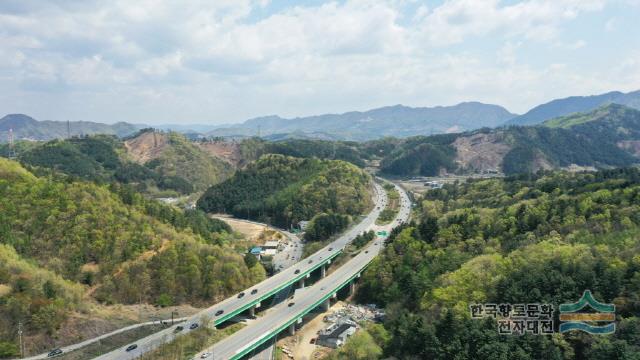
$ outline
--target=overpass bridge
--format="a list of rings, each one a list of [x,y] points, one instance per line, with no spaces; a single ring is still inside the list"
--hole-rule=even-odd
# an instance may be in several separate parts
[[[212,306],[190,317],[183,325],[184,329],[179,332],[175,332],[175,327],[171,327],[136,341],[137,348],[131,351],[126,351],[126,345],[94,359],[101,360],[127,360],[134,359],[158,347],[192,331],[189,326],[193,324],[203,325],[205,319],[217,326],[245,311],[252,315],[256,308],[261,306],[263,302],[284,288],[297,283],[302,286],[313,271],[319,269],[322,277],[326,272],[326,268],[343,250],[346,245],[359,234],[372,228],[377,218],[388,202],[384,189],[378,184],[374,182],[374,208],[361,222],[349,229],[337,239],[307,258],[281,271],[259,283]]]
[[[369,245],[361,250],[358,254],[328,276],[322,278],[304,291],[298,291],[294,297],[270,309],[262,316],[244,328],[217,343],[213,346],[197,354],[194,358],[198,358],[204,353],[213,353],[212,357],[216,359],[241,359],[264,343],[272,339],[281,332],[287,330],[292,336],[295,331],[296,325],[301,323],[304,316],[321,305],[325,310],[329,310],[331,299],[337,298],[337,292],[348,286],[350,294],[353,290],[354,281],[359,278],[362,272],[378,254],[382,248],[387,235],[376,239]],[[400,209],[393,222],[385,226],[373,226],[372,229],[386,234],[395,226],[409,219],[411,208],[411,204],[406,192],[396,185],[396,188],[401,196]]]

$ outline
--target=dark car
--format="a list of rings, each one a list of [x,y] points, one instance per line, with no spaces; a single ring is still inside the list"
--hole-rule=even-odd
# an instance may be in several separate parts
[[[290,302],[288,305],[288,307],[291,307],[295,305],[295,303],[294,302]]]
[[[365,253],[368,253],[370,251],[366,250]]]
[[[237,298],[241,298],[244,297],[245,293],[243,292],[239,294],[238,294]]]
[[[137,344],[133,344],[129,346],[126,349],[127,352],[133,351],[133,350],[137,349],[138,345],[137,347]]]
[[[54,357],[62,354],[64,352],[60,349],[58,348],[53,350],[46,356],[50,357]]]
[[[300,269],[296,269],[298,270],[295,270],[294,274],[299,274],[300,273]]]
[[[198,325],[200,324],[194,323],[190,325],[190,329],[192,330],[197,328],[200,326]]]
[[[224,313],[224,310],[218,310],[215,314],[215,316],[218,316]]]
[[[175,331],[176,333],[182,331],[184,329],[183,326],[178,326],[174,329],[174,333]]]
[[[313,261],[314,260],[310,260],[309,259],[308,264],[311,264]]]
[[[251,295],[255,295],[258,291],[258,289],[254,289],[251,291]]]
[[[333,249],[331,246],[328,250],[328,251],[332,251]]]

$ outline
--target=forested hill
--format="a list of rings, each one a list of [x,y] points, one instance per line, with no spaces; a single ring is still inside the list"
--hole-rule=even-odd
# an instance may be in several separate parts
[[[174,132],[165,133],[150,129],[146,129],[125,140],[125,147],[128,155],[138,163],[158,173],[164,178],[184,179],[196,191],[204,191],[210,186],[226,179],[233,173],[233,167],[218,157],[207,152],[181,134]]]
[[[383,329],[378,329],[375,339],[385,352],[382,357],[436,359],[636,359],[640,351],[640,256],[640,170],[633,168],[574,174],[561,172],[458,183],[428,192],[418,206],[417,221],[393,232],[387,246],[365,272],[357,296],[363,303],[386,305],[387,313]],[[529,335],[498,335],[496,320],[470,320],[469,305],[473,303],[494,304],[551,303],[557,311],[559,304],[576,302],[587,288],[600,302],[616,304],[616,333],[609,336],[589,335],[573,332],[551,336]]]
[[[110,188],[55,175],[38,177],[15,162],[0,158],[0,280],[0,344],[4,341],[14,342],[18,320],[27,325],[27,336],[47,332],[54,336],[71,312],[94,301],[125,304],[145,302],[167,305],[187,302],[195,304],[215,302],[262,279],[265,274],[261,266],[247,267],[242,257],[228,243],[227,225],[195,211],[183,212],[145,198],[128,187],[114,185]]]
[[[197,207],[207,212],[223,212],[230,213],[238,217],[254,219],[286,227],[301,220],[309,220],[318,213],[327,212],[348,215],[362,214],[371,204],[371,196],[369,190],[371,178],[366,172],[347,162],[336,160],[322,160],[315,158],[297,158],[276,154],[267,154],[252,163],[245,169],[237,171],[232,178],[208,189],[198,202]]]
[[[484,129],[467,133],[408,138],[383,151],[381,170],[385,173],[396,175],[435,175],[442,172],[474,172],[492,170],[512,174],[523,172],[534,172],[540,169],[564,168],[573,165],[601,168],[628,166],[639,163],[640,157],[640,111],[620,105],[610,104],[588,113],[577,114],[548,121],[538,126],[524,127],[516,126],[494,129]]]
[[[523,115],[517,116],[507,121],[506,125],[535,125],[554,118],[562,116],[566,116],[578,113],[583,113],[592,111],[599,107],[614,103],[615,104],[623,105],[640,110],[640,91],[625,93],[617,91],[589,96],[574,96],[561,99],[557,99],[535,107]]]
[[[232,168],[229,164],[209,154],[177,133],[157,133],[152,130],[148,130],[124,141],[110,135],[96,135],[39,143],[19,143],[18,159],[26,164],[53,169],[80,178],[100,183],[118,182],[135,186],[137,190],[154,195],[174,196],[204,190],[209,186],[230,176]],[[154,135],[160,140],[156,142],[152,141]],[[145,151],[152,155],[140,155]],[[8,151],[5,145],[1,150]]]

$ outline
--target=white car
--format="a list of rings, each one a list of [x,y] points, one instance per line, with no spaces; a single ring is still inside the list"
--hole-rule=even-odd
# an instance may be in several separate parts
[[[207,357],[211,356],[211,353],[209,352],[205,352],[207,353],[203,353],[200,357],[202,359],[209,358]]]

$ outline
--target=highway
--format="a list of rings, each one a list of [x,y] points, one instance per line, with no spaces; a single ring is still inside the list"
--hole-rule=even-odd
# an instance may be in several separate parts
[[[213,346],[197,354],[195,358],[199,358],[204,353],[211,353],[214,359],[238,359],[251,352],[252,349],[267,341],[280,332],[295,323],[303,316],[328,299],[332,298],[338,290],[360,275],[363,270],[378,254],[384,244],[384,238],[375,239],[357,255],[330,274],[303,291],[298,291],[294,297],[270,309],[262,316],[244,328],[217,343]],[[383,230],[389,232],[392,228],[409,219],[411,208],[411,203],[406,193],[396,185],[396,189],[401,193],[400,203],[401,207],[395,219],[389,224],[382,226],[371,224],[368,229],[379,231]]]
[[[192,316],[182,325],[183,329],[176,332],[176,326],[166,329],[136,341],[137,348],[127,352],[127,345],[96,358],[100,360],[123,360],[134,359],[174,339],[191,331],[190,326],[194,324],[201,325],[204,319],[210,319],[217,325],[233,317],[239,313],[259,304],[263,300],[287,286],[298,281],[306,278],[310,272],[329,262],[342,251],[345,245],[357,235],[373,227],[378,216],[387,203],[385,191],[379,184],[374,183],[374,208],[361,222],[349,229],[336,240],[307,258],[288,268],[281,271],[259,283],[212,306]]]
[[[97,337],[93,338],[71,345],[60,347],[60,348],[65,354],[92,344],[110,337],[131,330],[141,327],[145,326],[156,325],[161,326],[160,321],[167,323],[171,322],[171,319],[167,319],[165,320],[158,320],[135,324],[118,329],[109,333],[104,334]],[[49,352],[25,358],[21,360],[34,360],[47,359]],[[178,324],[188,319],[186,316],[182,318],[177,318],[172,320],[177,324]]]

